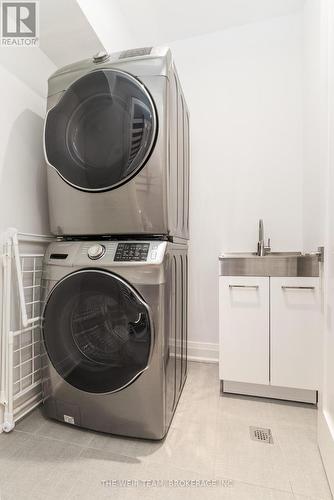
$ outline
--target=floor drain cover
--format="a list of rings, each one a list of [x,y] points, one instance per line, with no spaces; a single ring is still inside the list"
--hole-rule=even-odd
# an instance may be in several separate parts
[[[253,427],[251,425],[250,430],[250,435],[252,440],[258,441],[266,443],[273,444],[273,439],[271,431],[269,428],[265,428]]]

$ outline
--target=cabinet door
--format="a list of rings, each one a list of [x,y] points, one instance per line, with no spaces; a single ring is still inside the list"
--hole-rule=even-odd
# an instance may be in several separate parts
[[[319,388],[319,372],[321,337],[320,312],[321,308],[320,301],[319,278],[271,278],[271,384],[279,386],[315,390]]]
[[[220,379],[224,380],[262,384],[269,384],[269,278],[255,277],[231,277],[219,276],[220,353]]]

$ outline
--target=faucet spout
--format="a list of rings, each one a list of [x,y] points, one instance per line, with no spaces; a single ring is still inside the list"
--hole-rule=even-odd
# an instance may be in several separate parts
[[[259,242],[263,242],[264,240],[264,230],[263,221],[261,218],[259,221]]]
[[[269,244],[265,245],[264,236],[264,226],[263,221],[261,218],[259,221],[259,234],[257,246],[257,250],[256,254],[259,256],[263,256],[271,252],[270,239],[269,237],[268,239],[268,243]]]
[[[261,218],[259,221],[259,233],[257,247],[257,254],[258,256],[262,256],[265,254],[264,237],[264,230],[263,221]]]

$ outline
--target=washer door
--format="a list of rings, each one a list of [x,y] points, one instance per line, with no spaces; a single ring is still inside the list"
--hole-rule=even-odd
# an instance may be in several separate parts
[[[56,106],[49,111],[46,119],[44,141],[47,162],[56,169],[62,178],[72,186],[85,191],[105,191],[117,187],[131,179],[145,164],[153,148],[157,130],[157,118],[153,102],[146,88],[135,77],[117,70],[105,69],[92,71],[74,82],[66,91]]]
[[[116,275],[104,271],[86,270],[73,273],[58,283],[51,292],[46,304],[43,315],[43,337],[46,351],[55,369],[63,379],[76,388],[91,393],[105,393],[117,391],[128,385],[148,367],[153,340],[149,309],[147,305],[133,288]]]

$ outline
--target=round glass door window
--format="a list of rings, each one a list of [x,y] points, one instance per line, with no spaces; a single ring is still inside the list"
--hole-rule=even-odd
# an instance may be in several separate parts
[[[74,387],[90,393],[105,393],[117,391],[130,384],[148,365],[152,340],[152,334],[148,307],[135,290],[120,278],[105,271],[86,270],[73,273],[55,286],[46,304],[43,315],[43,334],[45,349],[54,367],[61,377]]]
[[[92,71],[74,82],[66,91],[58,103],[48,113],[46,120],[44,141],[47,160],[58,172],[63,179],[74,187],[87,191],[105,191],[117,187],[131,179],[146,163],[153,149],[157,130],[157,118],[153,102],[146,88],[134,77],[122,71],[105,69]]]

